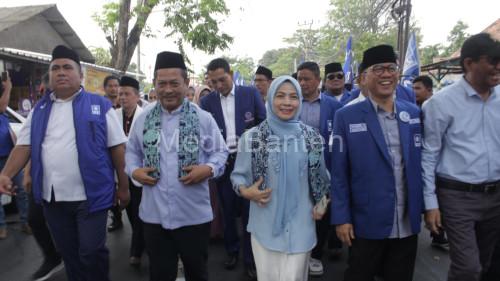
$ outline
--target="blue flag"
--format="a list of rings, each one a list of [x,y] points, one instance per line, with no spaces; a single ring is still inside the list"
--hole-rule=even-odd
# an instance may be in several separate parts
[[[234,85],[239,85],[240,79],[240,72],[237,70],[238,71],[234,72],[233,77],[233,82],[236,84]]]
[[[352,36],[349,36],[349,38],[346,45],[345,55],[345,59],[343,67],[343,71],[345,76],[345,83],[348,84],[353,84],[354,75],[353,74],[352,64],[353,60],[352,45]]]
[[[410,36],[406,53],[405,58],[402,76],[401,84],[410,88],[412,87],[412,83],[413,79],[420,75],[420,62],[419,58],[415,33],[413,32]]]

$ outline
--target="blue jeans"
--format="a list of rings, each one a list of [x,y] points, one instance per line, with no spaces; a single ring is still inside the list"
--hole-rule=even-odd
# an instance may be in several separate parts
[[[29,203],[27,194],[22,183],[23,175],[23,171],[20,171],[12,180],[14,185],[16,188],[16,202],[20,217],[20,223],[27,223],[28,211],[28,207]],[[5,218],[5,214],[3,206],[0,206],[0,228],[6,226]],[[0,157],[0,171],[3,169],[7,160],[7,157]],[[2,195],[0,193],[0,200]]]

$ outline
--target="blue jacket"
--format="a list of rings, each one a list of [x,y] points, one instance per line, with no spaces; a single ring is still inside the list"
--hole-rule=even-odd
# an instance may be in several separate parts
[[[396,191],[391,158],[388,151],[384,136],[375,111],[371,102],[368,98],[363,102],[339,110],[335,116],[332,164],[332,196],[331,223],[337,225],[348,223],[353,224],[356,237],[368,239],[380,239],[389,238],[393,225]],[[407,189],[407,206],[413,235],[420,231],[421,217],[423,209],[423,187],[421,171],[421,152],[422,140],[420,118],[420,111],[417,106],[406,101],[396,100],[396,111],[400,113],[406,111],[410,115],[409,120],[403,121],[397,113],[405,173],[405,182]]]
[[[403,100],[416,104],[416,97],[412,89],[411,89],[400,84],[397,84],[396,89],[396,98],[400,100]],[[358,97],[360,93],[360,89],[359,88],[357,89],[351,90],[349,98],[343,101],[341,100],[342,105],[344,105]]]
[[[321,93],[320,112],[320,126],[319,131],[325,142],[324,146],[325,148],[325,162],[328,169],[330,170],[331,166],[331,157],[329,151],[329,143],[330,137],[333,131],[333,127],[334,119],[336,111],[342,107],[342,104],[332,97],[327,94]]]
[[[106,99],[100,96],[86,92],[82,89],[81,93],[77,95],[72,102],[74,123],[76,136],[76,144],[78,152],[78,163],[74,163],[79,166],[80,172],[82,176],[89,208],[89,212],[93,212],[109,208],[113,203],[115,189],[114,172],[114,168],[112,164],[111,155],[107,145],[107,127],[106,114],[111,107],[111,103]],[[42,199],[43,181],[43,175],[44,171],[42,163],[41,154],[42,147],[53,102],[48,93],[37,104],[33,111],[31,129],[31,156],[32,166],[31,170],[33,194],[36,202],[40,203]]]
[[[247,130],[261,123],[266,117],[266,110],[259,92],[258,92],[256,88],[244,86],[235,86],[235,117],[236,135],[239,137]],[[218,92],[214,91],[201,99],[200,103],[200,107],[206,111],[210,112],[214,118],[225,140],[226,138],[226,131],[223,112],[221,105],[220,95]]]

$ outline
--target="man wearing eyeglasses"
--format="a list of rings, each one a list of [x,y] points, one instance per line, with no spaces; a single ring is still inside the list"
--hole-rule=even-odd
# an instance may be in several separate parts
[[[344,281],[362,281],[373,280],[376,274],[381,274],[385,280],[412,281],[417,249],[418,234],[420,230],[423,197],[420,159],[422,140],[419,108],[414,104],[393,98],[399,76],[395,53],[390,45],[379,45],[364,51],[362,64],[364,68],[364,89],[369,93],[366,100],[340,109],[335,116],[333,132],[332,152],[332,224],[336,225],[337,237],[351,247],[347,270],[344,277]]]
[[[460,63],[465,75],[460,80],[440,91],[427,101],[423,107],[425,139],[423,143],[422,163],[424,174],[424,196],[426,213],[425,218],[427,227],[437,233],[443,226],[447,233],[450,246],[450,255],[451,263],[447,281],[479,281],[483,273],[488,271],[494,246],[500,236],[500,85],[500,41],[493,39],[489,34],[481,33],[466,39],[461,48]]]
[[[333,62],[325,65],[325,80],[324,78],[325,93],[333,97],[342,104],[350,98],[350,93],[345,87],[345,80],[344,82],[345,76],[341,64],[337,62]]]
[[[271,83],[273,80],[272,75],[272,71],[269,69],[263,66],[259,66],[256,71],[255,74],[255,78],[254,80],[255,86],[259,92],[261,96],[264,104],[267,98],[267,93]]]

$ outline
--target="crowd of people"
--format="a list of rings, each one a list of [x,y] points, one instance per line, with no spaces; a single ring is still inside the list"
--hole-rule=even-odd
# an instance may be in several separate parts
[[[235,85],[229,62],[219,57],[207,64],[205,86],[192,87],[182,54],[164,51],[157,54],[153,80],[154,88],[148,95],[148,103],[140,99],[140,82],[129,76],[108,76],[103,82],[105,97],[87,92],[81,85],[82,75],[79,58],[75,51],[63,46],[55,46],[44,86],[47,90],[31,112],[16,139],[4,115],[0,113],[0,193],[16,195],[23,231],[33,234],[44,256],[44,262],[33,276],[33,280],[45,280],[64,266],[69,281],[109,281],[109,252],[106,246],[106,234],[123,228],[121,209],[125,209],[132,231],[129,256],[130,266],[140,266],[144,251],[149,259],[150,281],[175,280],[181,260],[187,281],[208,280],[209,241],[220,226],[227,258],[223,265],[228,271],[237,268],[241,256],[247,277],[261,281],[301,281],[324,273],[323,257],[327,248],[330,256],[339,257],[348,246],[347,268],[340,281],[413,281],[418,239],[422,223],[432,232],[432,245],[449,250],[451,263],[447,281],[491,281],[500,279],[500,73],[500,43],[484,32],[466,39],[461,49],[460,60],[464,75],[456,82],[433,95],[433,81],[427,76],[415,77],[412,90],[399,84],[400,74],[397,57],[391,45],[376,45],[364,51],[354,85],[346,85],[342,64],[334,62],[324,65],[324,79],[316,62],[303,62],[293,74],[276,77],[264,66],[259,66],[255,74],[255,87]],[[4,112],[9,100],[11,85],[8,77],[3,82],[0,111]],[[3,212],[0,212],[0,239],[7,237]],[[108,211],[113,218],[108,226]]]

